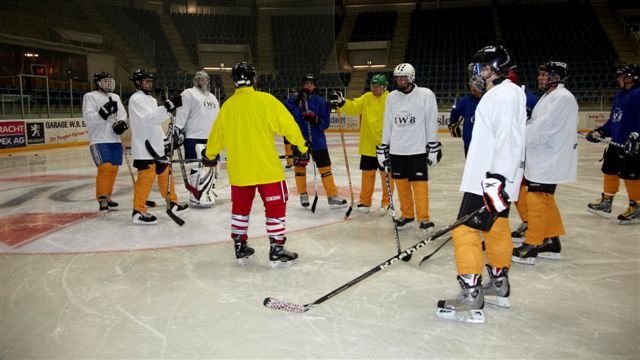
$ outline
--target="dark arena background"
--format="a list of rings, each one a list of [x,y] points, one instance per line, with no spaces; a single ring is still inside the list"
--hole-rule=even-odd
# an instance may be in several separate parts
[[[99,71],[112,73],[125,108],[134,89],[130,73],[142,67],[155,75],[153,95],[161,103],[163,94],[178,94],[191,86],[195,72],[205,69],[211,78],[211,91],[222,105],[235,93],[230,67],[242,60],[256,66],[256,88],[283,100],[300,89],[304,74],[314,74],[320,96],[338,89],[350,100],[369,91],[372,76],[385,74],[393,91],[393,68],[406,61],[416,68],[416,84],[436,94],[443,161],[429,170],[429,207],[437,231],[455,222],[461,197],[459,190],[465,159],[461,139],[451,137],[447,128],[451,107],[469,92],[467,67],[475,50],[497,43],[511,51],[521,85],[537,93],[538,66],[551,59],[568,63],[566,86],[579,102],[578,131],[587,131],[606,123],[617,90],[616,69],[619,64],[640,63],[640,9],[637,0],[546,1],[490,0],[428,0],[424,1],[340,0],[100,0],[0,0],[0,359],[639,359],[640,349],[640,226],[616,224],[615,217],[626,209],[628,195],[623,184],[614,202],[611,220],[587,213],[587,204],[600,196],[602,189],[601,157],[606,144],[593,144],[578,136],[578,181],[558,186],[556,198],[565,226],[561,260],[539,260],[535,266],[511,265],[511,309],[485,306],[486,324],[450,322],[436,317],[436,301],[454,296],[458,290],[453,248],[448,233],[417,249],[409,262],[399,261],[303,314],[282,312],[262,306],[265,298],[272,297],[296,304],[309,304],[397,254],[392,221],[379,207],[383,189],[377,180],[370,214],[330,209],[321,185],[316,213],[301,207],[292,169],[284,170],[289,189],[286,224],[287,246],[300,254],[299,263],[288,269],[270,269],[268,262],[269,245],[261,199],[256,197],[250,219],[249,242],[256,250],[255,263],[238,266],[230,236],[231,192],[224,160],[216,184],[217,201],[211,209],[191,209],[180,228],[167,215],[155,184],[150,199],[159,203],[157,226],[135,226],[131,221],[134,169],[120,166],[112,198],[120,203],[120,211],[99,213],[95,197],[96,169],[91,156],[82,105],[83,95],[94,89],[93,74]],[[360,117],[332,115],[327,137],[333,172],[340,196],[350,202],[360,193]],[[403,250],[426,238],[416,226],[399,234]],[[173,168],[178,196],[186,202],[189,195],[177,164]],[[512,230],[521,223],[514,206],[509,219]],[[128,131],[122,139],[128,161],[131,140]],[[443,248],[419,266],[420,260],[444,243]],[[275,136],[276,148],[284,154],[283,138]],[[314,177],[308,166],[308,188],[312,193]]]

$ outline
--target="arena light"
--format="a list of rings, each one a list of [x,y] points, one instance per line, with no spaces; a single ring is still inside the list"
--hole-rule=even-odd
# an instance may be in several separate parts
[[[384,68],[387,66],[383,64],[375,64],[373,65],[354,65],[353,68],[356,69],[360,69],[377,68]]]

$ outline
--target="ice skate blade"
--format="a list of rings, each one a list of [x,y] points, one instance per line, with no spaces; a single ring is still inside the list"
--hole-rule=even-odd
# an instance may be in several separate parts
[[[478,309],[463,311],[458,311],[447,309],[439,308],[437,312],[437,316],[443,319],[450,320],[472,323],[485,323],[485,319],[484,314],[482,309]]]
[[[330,203],[329,208],[332,209],[340,209],[347,208],[348,206],[348,204],[344,203],[346,204],[337,204],[331,205]]]
[[[489,296],[485,295],[485,303],[495,306],[501,307],[504,308],[510,308],[510,302],[508,297],[493,296]]]
[[[561,255],[560,253],[546,252],[540,252],[542,253],[538,253],[538,257],[541,258],[555,260],[559,260],[561,259]]]
[[[407,230],[412,228],[412,225],[411,224],[407,224],[402,226],[398,225],[397,224],[397,228],[400,232],[401,231]]]
[[[190,208],[199,209],[207,209],[212,208],[214,204],[213,203],[209,204],[203,204],[199,202],[196,202],[191,200],[189,204],[190,206]]]
[[[237,258],[238,264],[241,266],[243,266],[253,262],[252,258],[253,260],[254,255],[253,254],[246,257],[241,258]]]
[[[636,219],[626,220],[627,219],[623,220],[619,219],[617,221],[618,224],[623,225],[639,224],[640,223],[640,219]]]
[[[591,213],[604,218],[607,219],[609,219],[611,214],[610,212],[606,212],[588,208],[587,210]]]
[[[270,261],[270,264],[272,269],[279,268],[288,268],[294,265],[298,262],[298,259],[294,259],[294,260],[287,261],[283,261],[275,260]]]
[[[518,263],[528,265],[535,265],[536,263],[536,257],[522,258],[516,256],[512,256],[512,261]]]

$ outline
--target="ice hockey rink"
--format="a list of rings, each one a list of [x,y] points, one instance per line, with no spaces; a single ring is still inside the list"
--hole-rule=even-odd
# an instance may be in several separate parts
[[[535,266],[513,264],[511,271],[511,310],[485,306],[486,324],[471,324],[442,320],[436,316],[436,301],[458,295],[458,288],[451,241],[420,267],[417,262],[448,238],[448,234],[417,251],[410,262],[398,262],[301,315],[264,308],[263,298],[274,297],[300,304],[310,303],[397,254],[391,220],[377,212],[381,192],[378,181],[372,214],[354,213],[345,221],[346,209],[329,210],[321,185],[317,213],[300,208],[291,170],[286,171],[290,192],[287,217],[288,248],[301,254],[298,264],[288,269],[270,269],[268,262],[268,248],[262,204],[256,197],[249,235],[257,256],[254,263],[241,267],[236,262],[229,234],[230,214],[230,193],[225,169],[221,172],[217,187],[218,201],[213,209],[193,209],[183,217],[187,224],[179,228],[160,208],[150,210],[160,221],[155,227],[131,224],[132,182],[126,166],[121,166],[113,199],[120,203],[121,210],[100,216],[94,196],[95,169],[87,146],[0,155],[0,255],[0,359],[206,359],[235,358],[274,359],[639,359],[640,346],[640,225],[618,225],[613,218],[626,209],[627,195],[623,184],[614,204],[614,215],[609,221],[586,212],[586,204],[600,196],[602,181],[600,157],[605,145],[588,143],[579,137],[579,182],[558,186],[557,199],[567,232],[562,238],[562,259],[558,261],[539,259]],[[458,190],[464,163],[461,140],[442,133],[443,159],[437,167],[430,169],[430,208],[437,230],[455,221],[461,195]],[[334,173],[342,197],[349,199],[349,184],[339,133],[328,135]],[[345,135],[354,194],[359,194],[360,180],[357,133]],[[420,241],[421,232],[415,227],[400,233],[403,249]],[[174,167],[180,200],[188,199],[178,165]],[[514,229],[520,222],[512,206],[511,225]],[[309,166],[309,191],[313,194],[313,175]],[[150,198],[163,205],[156,188]]]

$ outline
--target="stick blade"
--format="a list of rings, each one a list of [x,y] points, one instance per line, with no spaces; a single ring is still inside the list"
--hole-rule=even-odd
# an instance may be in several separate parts
[[[350,215],[352,211],[353,207],[351,206],[350,205],[345,215],[345,220],[348,219],[348,218]]]
[[[167,209],[166,212],[169,217],[177,224],[182,227],[185,223],[185,221],[172,212],[171,209]]]
[[[265,307],[276,310],[295,313],[303,313],[309,309],[302,304],[296,304],[288,302],[274,298],[268,297],[264,299],[263,304]]]
[[[317,192],[316,194],[313,201],[311,208],[312,213],[315,213],[316,208],[318,200],[318,197]]]

